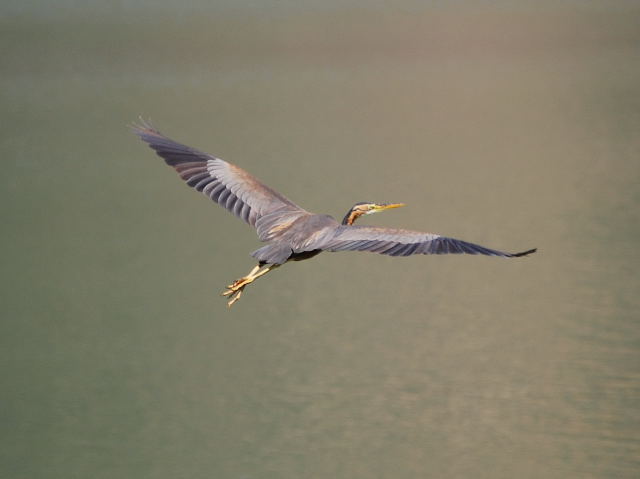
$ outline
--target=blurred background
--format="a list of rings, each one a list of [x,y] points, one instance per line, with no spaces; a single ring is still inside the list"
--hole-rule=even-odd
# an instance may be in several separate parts
[[[0,6],[1,202],[3,227],[0,344],[2,363],[0,475],[7,478],[499,478],[636,477],[640,466],[640,254],[640,5],[630,1],[541,2],[305,1],[8,1]],[[324,254],[312,260],[285,266],[250,287],[231,311],[219,292],[254,265],[248,253],[260,246],[252,229],[186,186],[126,127],[141,114],[172,138],[240,165],[309,210],[341,217],[356,201],[405,202],[409,207],[363,219],[363,223],[430,231],[513,252],[537,246],[540,252],[520,261],[468,256],[394,258],[366,253]]]

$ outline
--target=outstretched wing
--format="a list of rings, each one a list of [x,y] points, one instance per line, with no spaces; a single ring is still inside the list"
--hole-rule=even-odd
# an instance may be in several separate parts
[[[406,230],[364,226],[340,226],[335,230],[335,234],[322,245],[322,249],[326,251],[367,251],[394,256],[406,256],[416,254],[479,254],[491,256],[512,257],[519,257],[534,253],[536,249],[529,250],[517,253],[508,253],[487,248],[479,245],[456,239],[428,233]]]
[[[267,215],[278,216],[277,212],[281,212],[283,216],[310,214],[287,198],[263,184],[243,169],[215,157],[169,139],[148,123],[141,119],[139,125],[132,125],[133,131],[164,159],[167,164],[173,167],[183,180],[191,187],[207,196],[254,227],[259,219]]]

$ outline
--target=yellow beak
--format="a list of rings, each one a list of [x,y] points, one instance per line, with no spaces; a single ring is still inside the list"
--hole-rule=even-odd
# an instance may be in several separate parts
[[[407,205],[403,203],[392,203],[390,204],[380,204],[376,205],[376,207],[375,211],[383,211],[389,209],[397,208],[402,207]]]

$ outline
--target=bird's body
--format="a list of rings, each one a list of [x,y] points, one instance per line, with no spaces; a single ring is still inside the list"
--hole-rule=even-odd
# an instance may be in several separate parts
[[[269,243],[251,254],[259,263],[249,274],[231,284],[223,294],[230,297],[229,307],[239,299],[246,285],[275,268],[287,262],[308,259],[324,251],[366,251],[395,256],[406,256],[416,254],[437,254],[460,253],[507,257],[524,256],[537,251],[534,249],[512,254],[503,252],[467,242],[434,234],[408,230],[354,225],[355,221],[359,216],[398,207],[404,204],[357,203],[347,212],[341,224],[329,215],[310,213],[262,183],[243,169],[210,155],[173,141],[163,135],[146,122],[133,126],[134,132],[162,157],[166,163],[173,167],[187,184],[227,209],[256,229],[259,240]]]

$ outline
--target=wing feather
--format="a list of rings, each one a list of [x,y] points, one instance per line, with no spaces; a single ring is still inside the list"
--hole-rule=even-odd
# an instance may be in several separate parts
[[[169,139],[144,120],[140,120],[140,125],[132,125],[133,131],[155,151],[166,163],[174,168],[187,185],[202,193],[254,227],[260,218],[275,212],[309,214],[307,212],[285,197],[262,183],[243,169],[213,156]]]
[[[508,253],[488,248],[472,243],[435,234],[406,230],[365,226],[341,226],[337,228],[332,238],[323,246],[324,250],[336,252],[341,251],[366,251],[395,256],[406,256],[416,254],[479,254],[491,256],[510,257],[524,256],[533,253],[536,249],[529,250],[518,253]]]

